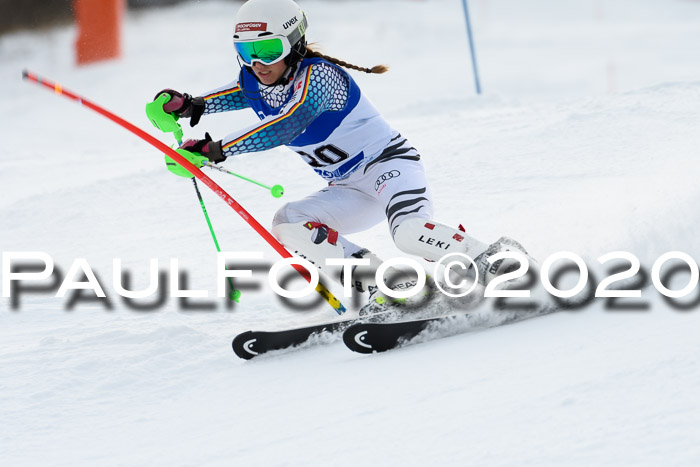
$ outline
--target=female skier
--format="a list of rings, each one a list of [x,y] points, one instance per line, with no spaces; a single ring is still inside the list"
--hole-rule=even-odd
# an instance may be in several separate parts
[[[517,263],[508,258],[489,264],[488,257],[505,249],[525,252],[518,243],[505,237],[489,245],[470,237],[464,231],[434,221],[432,198],[418,151],[385,121],[345,69],[349,68],[368,73],[384,73],[387,67],[362,68],[322,54],[306,45],[307,18],[301,8],[293,0],[250,0],[241,6],[236,16],[233,39],[241,69],[237,80],[198,97],[168,89],[163,91],[172,97],[163,107],[166,112],[190,119],[190,126],[195,126],[203,115],[247,108],[253,109],[261,120],[259,124],[232,133],[214,142],[207,133],[203,140],[187,140],[181,147],[217,163],[241,154],[261,151],[284,145],[295,151],[328,183],[327,187],[300,200],[284,204],[273,218],[272,234],[286,247],[335,277],[337,272],[326,265],[326,258],[356,258],[370,260],[353,270],[352,284],[357,290],[370,292],[370,306],[374,303],[377,288],[373,273],[382,261],[368,250],[349,241],[344,235],[365,230],[386,219],[394,242],[401,251],[433,261],[451,253],[464,253],[475,260],[479,282],[485,284]],[[465,275],[475,272],[455,269]]]

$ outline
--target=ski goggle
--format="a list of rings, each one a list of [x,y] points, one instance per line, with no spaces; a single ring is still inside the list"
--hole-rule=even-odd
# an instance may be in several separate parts
[[[244,42],[235,42],[234,46],[242,62],[248,66],[252,66],[255,61],[265,65],[272,65],[282,60],[292,51],[288,41],[276,37],[274,38]]]

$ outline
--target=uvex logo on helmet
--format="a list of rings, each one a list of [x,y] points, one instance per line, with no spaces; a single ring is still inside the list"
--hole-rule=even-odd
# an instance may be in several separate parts
[[[245,23],[237,23],[235,31],[236,33],[240,32],[257,31],[267,31],[267,23],[261,22],[247,22]]]
[[[293,25],[298,22],[298,20],[296,16],[295,16],[283,24],[283,26],[285,30],[292,26]]]

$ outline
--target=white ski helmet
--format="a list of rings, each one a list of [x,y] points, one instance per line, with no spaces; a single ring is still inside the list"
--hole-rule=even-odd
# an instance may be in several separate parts
[[[303,11],[293,0],[249,0],[241,6],[236,15],[233,39],[236,50],[240,58],[245,65],[250,66],[256,61],[267,65],[275,63],[287,58],[287,64],[291,65],[302,57],[305,49],[306,43],[304,35],[307,27],[307,21]]]

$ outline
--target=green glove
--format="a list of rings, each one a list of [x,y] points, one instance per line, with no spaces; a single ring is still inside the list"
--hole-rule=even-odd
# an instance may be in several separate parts
[[[146,114],[154,126],[164,132],[173,133],[176,139],[179,141],[183,138],[183,132],[180,124],[177,122],[178,116],[173,113],[168,113],[162,108],[166,103],[170,101],[171,97],[168,93],[161,93],[154,101],[147,104],[146,107]]]
[[[208,158],[196,152],[191,152],[184,149],[176,149],[175,151],[186,159],[196,167],[201,168],[205,163],[210,162]],[[188,178],[193,178],[194,176],[187,170],[169,156],[165,155],[165,163],[169,171],[176,175]]]

